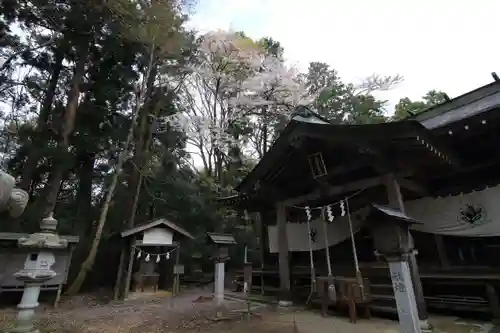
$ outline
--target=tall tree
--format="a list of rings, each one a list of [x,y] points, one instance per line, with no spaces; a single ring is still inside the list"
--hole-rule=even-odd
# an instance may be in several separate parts
[[[386,102],[377,100],[372,94],[374,91],[387,90],[402,81],[402,77],[398,75],[392,76],[383,76],[373,75],[366,78],[359,84],[346,83],[341,80],[336,70],[332,69],[328,64],[317,62],[312,62],[309,66],[308,72],[303,76],[310,94],[316,94],[317,98],[314,103],[314,107],[319,113],[335,123],[340,123],[361,124],[379,122],[385,121],[385,106]]]
[[[207,173],[220,183],[224,183],[223,172],[226,166],[240,164],[233,161],[240,159],[239,152],[248,140],[248,136],[251,132],[248,128],[250,121],[262,121],[264,116],[282,115],[291,114],[293,107],[307,99],[307,94],[295,71],[271,53],[264,49],[260,43],[254,41],[240,33],[218,31],[209,33],[200,38],[192,73],[188,76],[183,88],[183,93],[187,114],[182,120],[188,127],[190,144],[197,150],[193,154],[198,154]]]
[[[144,140],[146,128],[136,132],[136,123],[142,110],[150,108],[156,109],[160,107],[155,104],[148,104],[148,101],[158,98],[160,94],[165,94],[162,90],[150,92],[153,88],[151,82],[155,81],[160,58],[179,52],[180,48],[178,33],[182,19],[175,2],[153,2],[149,4],[143,2],[135,3],[124,0],[116,0],[109,7],[114,14],[126,19],[124,27],[126,33],[144,46],[145,61],[143,67],[142,77],[137,89],[137,99],[132,110],[132,119],[126,139],[121,150],[118,155],[109,187],[105,189],[105,196],[97,222],[95,235],[87,257],[80,267],[80,271],[67,291],[68,294],[73,294],[79,291],[94,263],[112,200],[127,157],[135,134],[141,137],[140,141],[142,145],[136,152],[143,154],[147,147]],[[137,188],[134,192],[132,217],[132,224],[138,195],[134,193],[140,190],[140,183],[133,185]],[[157,112],[153,112],[152,116],[157,117]]]

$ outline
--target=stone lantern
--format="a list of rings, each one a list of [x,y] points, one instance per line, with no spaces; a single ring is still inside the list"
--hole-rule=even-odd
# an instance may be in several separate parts
[[[421,222],[407,216],[400,211],[387,207],[380,206],[374,204],[371,212],[369,218],[371,224],[374,243],[377,255],[382,257],[388,262],[398,313],[399,320],[402,332],[413,333],[421,333],[415,294],[408,263],[409,257],[413,252],[413,243],[411,240],[409,226],[413,224],[420,224]]]
[[[224,288],[225,266],[225,262],[230,259],[229,256],[229,247],[237,244],[233,236],[229,234],[207,233],[207,237],[208,243],[216,245],[215,253],[212,257],[215,263],[214,284],[214,295],[215,301],[218,306],[222,305],[224,298]]]
[[[43,219],[40,224],[40,232],[34,233],[27,237],[20,238],[18,241],[18,247],[29,250],[23,269],[15,273],[14,277],[23,282],[25,286],[21,301],[18,306],[19,310],[14,328],[10,332],[23,333],[34,333],[39,331],[33,327],[33,322],[35,309],[39,305],[38,300],[41,287],[45,282],[55,277],[57,273],[51,269],[55,261],[54,251],[65,249],[68,245],[67,241],[59,238],[56,232],[57,222],[53,217],[51,213],[48,217]]]

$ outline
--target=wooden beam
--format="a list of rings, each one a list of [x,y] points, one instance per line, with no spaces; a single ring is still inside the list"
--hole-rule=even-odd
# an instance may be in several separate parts
[[[443,237],[444,236],[435,234],[434,237],[436,245],[438,257],[439,259],[441,268],[448,268],[450,267],[450,263],[447,255]]]
[[[134,241],[134,245],[137,247],[141,246],[142,247],[154,247],[161,246],[173,248],[179,246],[179,242],[177,241],[173,241],[172,244],[165,244],[157,243],[159,244],[153,243],[143,243],[143,240],[138,239]]]
[[[429,191],[426,186],[412,180],[402,178],[397,180],[400,186],[404,188],[412,191],[416,193],[424,195],[428,195]]]
[[[308,194],[292,198],[287,199],[281,202],[285,205],[289,206],[321,198],[323,196],[331,196],[354,191],[365,189],[383,184],[386,176],[384,175],[368,178],[367,178],[351,182],[344,185],[334,186],[329,187],[326,191],[326,193],[322,193],[320,190],[316,190]],[[409,171],[404,173],[400,174],[400,177],[406,177],[409,175]]]
[[[365,161],[360,163],[352,164],[346,164],[340,165],[335,167],[327,168],[327,177],[338,175],[344,173],[349,172],[363,168],[369,166],[369,161]]]

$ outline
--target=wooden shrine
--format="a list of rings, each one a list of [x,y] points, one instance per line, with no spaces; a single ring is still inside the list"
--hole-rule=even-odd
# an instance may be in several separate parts
[[[114,292],[114,299],[124,299],[128,297],[129,291],[133,281],[134,290],[144,292],[145,289],[151,289],[156,292],[163,274],[163,279],[167,280],[173,276],[172,287],[173,293],[178,293],[180,286],[180,277],[184,272],[184,268],[179,262],[179,255],[182,242],[186,240],[193,240],[194,238],[190,233],[176,224],[165,219],[160,218],[124,231],[117,235],[122,241],[122,250],[120,256],[120,260]]]
[[[496,81],[402,121],[367,125],[336,125],[307,109],[298,110],[288,125],[261,160],[236,189],[238,193],[233,196],[219,199],[222,204],[258,214],[262,269],[253,271],[253,283],[261,283],[262,290],[271,293],[278,291],[279,299],[306,298],[310,293],[310,257],[307,250],[290,249],[290,244],[297,241],[287,232],[290,224],[306,220],[304,206],[319,208],[337,204],[347,198],[357,230],[353,238],[360,264],[354,265],[350,236],[328,247],[333,276],[346,278],[359,276],[370,281],[371,297],[371,309],[379,311],[395,311],[395,299],[389,273],[389,265],[384,257],[375,252],[374,238],[377,233],[400,232],[370,227],[365,210],[374,204],[392,209],[404,215],[407,210],[407,203],[430,198],[445,198],[449,196],[463,196],[492,187],[500,186],[500,82]],[[500,254],[500,234],[458,237],[444,227],[437,233],[426,233],[412,227],[407,239],[408,262],[420,320],[425,322],[428,307],[432,309],[443,308],[488,313],[500,320],[500,309],[497,293],[500,287],[500,266],[492,259]],[[457,211],[450,219],[463,221],[461,225],[488,222],[491,218],[481,201],[472,201],[463,207],[453,208]],[[328,276],[324,247],[313,244],[316,276]],[[315,228],[315,238],[322,238],[323,229]],[[413,211],[418,211],[418,207],[411,207]],[[330,223],[339,223],[337,218]],[[421,221],[426,224],[434,221]]]

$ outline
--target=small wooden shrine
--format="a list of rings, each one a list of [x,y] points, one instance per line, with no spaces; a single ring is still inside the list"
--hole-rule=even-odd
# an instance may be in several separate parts
[[[178,293],[180,283],[179,278],[184,272],[183,266],[179,262],[179,255],[182,242],[186,240],[193,240],[194,238],[190,233],[176,224],[163,218],[159,218],[144,224],[123,231],[118,235],[122,240],[122,248],[115,286],[114,295],[114,299],[124,299],[128,297],[129,292],[132,282],[134,290],[143,292],[146,289],[152,289],[155,293],[158,289],[159,285],[172,286],[173,293]]]
[[[23,268],[25,263],[27,254],[29,250],[18,247],[17,243],[20,238],[29,236],[28,234],[20,233],[0,233],[0,294],[4,292],[22,292],[24,289],[24,284],[13,276],[14,274]],[[56,291],[54,306],[57,306],[61,295],[62,289],[67,282],[67,278],[71,262],[73,252],[79,241],[79,236],[64,235],[59,238],[67,240],[69,245],[67,249],[55,252],[55,263],[52,268],[57,274],[55,277],[45,283],[41,288],[42,291]]]

